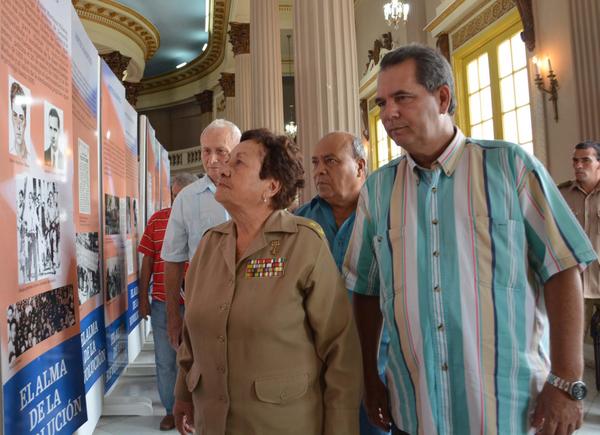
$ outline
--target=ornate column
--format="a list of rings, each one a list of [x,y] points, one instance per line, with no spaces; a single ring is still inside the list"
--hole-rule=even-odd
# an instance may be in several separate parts
[[[213,90],[207,90],[195,95],[195,96],[200,106],[200,122],[202,130],[212,122],[213,118]]]
[[[310,172],[311,149],[325,133],[337,130],[346,131],[359,136],[361,130],[359,110],[359,84],[357,67],[356,38],[353,0],[303,0],[294,2],[295,60],[295,81],[296,115],[298,127],[297,141],[303,151],[305,168],[309,181],[312,177]],[[305,201],[316,193],[312,184],[308,182],[304,192]]]
[[[222,103],[224,107],[218,107],[219,116],[225,119],[235,123],[236,122],[235,113],[235,73],[221,73],[221,78],[219,79],[219,83],[223,91],[223,97]],[[222,104],[220,100],[218,104]]]
[[[256,128],[261,127],[267,128],[277,133],[283,133],[283,91],[281,61],[280,32],[279,21],[279,0],[252,0],[250,4],[250,48],[252,56],[252,126]]]
[[[235,121],[239,128],[243,131],[250,129],[252,124],[252,111],[251,107],[252,97],[251,88],[252,90],[250,48],[250,27],[249,23],[242,23],[230,22],[230,28],[229,35],[234,55],[235,65],[235,74],[236,78],[235,83]]]

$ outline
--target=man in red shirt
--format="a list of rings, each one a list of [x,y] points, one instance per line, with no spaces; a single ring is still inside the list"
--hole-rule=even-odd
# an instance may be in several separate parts
[[[167,332],[166,299],[164,280],[164,263],[160,255],[164,236],[171,211],[170,207],[158,211],[150,217],[137,250],[143,257],[140,274],[139,287],[140,315],[145,318],[150,314],[155,346],[155,358],[157,373],[157,381],[160,398],[167,414],[160,423],[160,430],[166,431],[175,428],[175,423],[172,411],[174,400],[174,387],[177,373],[176,352],[169,343]],[[193,174],[183,173],[172,177],[171,184],[171,203],[183,188],[198,179]],[[151,294],[152,300],[151,305],[148,296],[151,278],[153,278]],[[180,296],[180,309],[183,313],[183,300]]]

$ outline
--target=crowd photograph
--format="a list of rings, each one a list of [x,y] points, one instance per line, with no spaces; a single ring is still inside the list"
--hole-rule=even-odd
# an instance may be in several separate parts
[[[68,285],[51,290],[17,302],[8,306],[7,310],[8,348],[8,358],[9,364],[13,364],[17,358],[28,350],[52,336],[74,325],[76,320],[73,290],[73,285]]]
[[[22,176],[17,179],[17,230],[19,265],[19,284],[24,284],[55,276],[60,267],[61,262],[60,243],[60,221],[59,194],[56,182],[29,176]]]

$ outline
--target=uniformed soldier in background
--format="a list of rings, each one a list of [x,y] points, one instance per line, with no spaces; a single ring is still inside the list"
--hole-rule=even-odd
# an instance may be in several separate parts
[[[559,189],[588,236],[597,253],[600,247],[600,142],[587,141],[575,145],[572,161],[575,179],[559,184]],[[595,310],[600,309],[600,266],[597,260],[588,266],[582,274],[585,303],[585,335],[584,339],[586,343],[591,343],[590,326],[591,319]],[[593,362],[588,358],[585,365],[592,366]],[[597,357],[595,362],[600,363]]]

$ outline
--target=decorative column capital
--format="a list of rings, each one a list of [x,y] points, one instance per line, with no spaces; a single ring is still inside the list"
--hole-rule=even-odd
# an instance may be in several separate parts
[[[141,83],[136,83],[124,81],[123,84],[125,88],[127,101],[133,106],[135,106],[137,102],[138,94],[141,87]]]
[[[221,73],[221,78],[219,79],[219,83],[223,91],[225,97],[235,97],[235,73]]]
[[[213,111],[213,90],[206,90],[196,95],[195,96],[200,106],[201,114],[209,113]]]
[[[112,71],[117,77],[121,81],[125,71],[132,57],[124,56],[118,51],[113,51],[105,54],[99,54],[102,58],[108,65]]]
[[[521,33],[521,38],[529,51],[533,51],[535,48],[535,32],[533,11],[532,0],[515,0],[515,3],[519,12],[523,26],[523,30]]]
[[[230,31],[228,32],[230,40],[233,50],[234,56],[241,54],[246,54],[250,53],[250,24],[248,23],[230,22]]]

